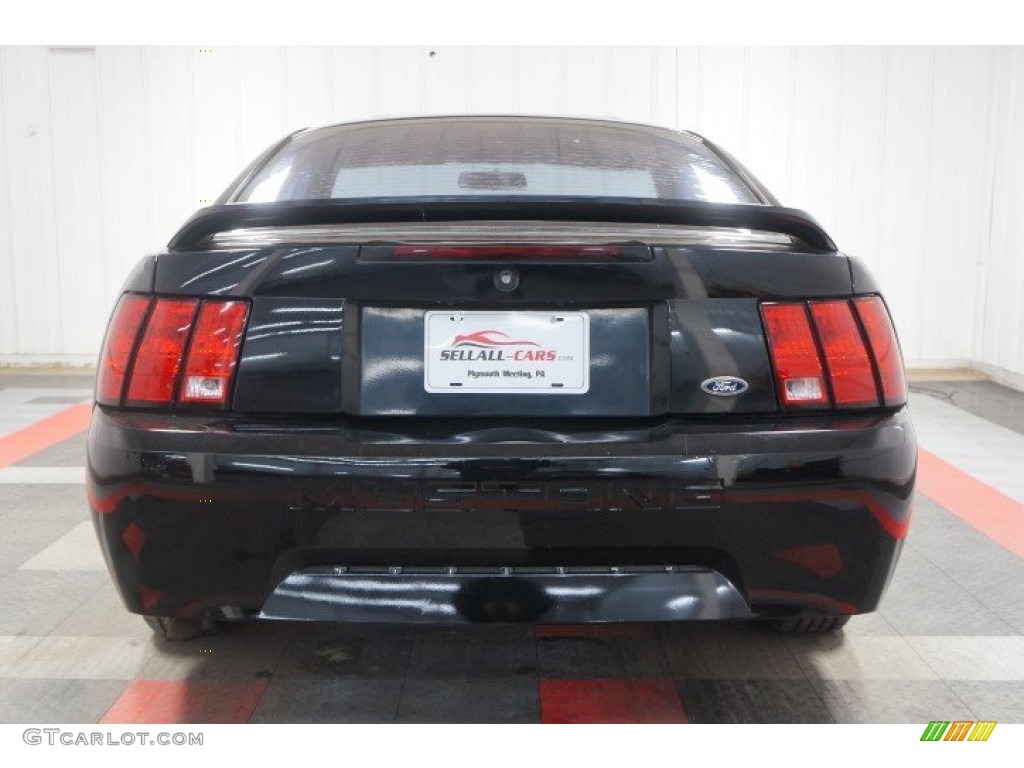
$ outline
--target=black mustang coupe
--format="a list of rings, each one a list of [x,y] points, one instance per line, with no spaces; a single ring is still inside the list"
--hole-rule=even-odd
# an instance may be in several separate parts
[[[261,619],[422,622],[579,622],[759,619],[787,632],[829,631],[878,606],[907,534],[917,458],[900,350],[880,288],[859,260],[843,254],[809,214],[784,207],[730,155],[696,134],[612,121],[525,117],[446,117],[368,121],[295,132],[257,158],[215,203],[191,216],[162,252],[143,259],[124,283],[101,351],[88,447],[88,499],[106,561],[127,607],[173,638],[218,620]]]

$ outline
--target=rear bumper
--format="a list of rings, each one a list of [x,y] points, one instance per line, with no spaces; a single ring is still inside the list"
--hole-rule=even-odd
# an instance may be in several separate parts
[[[707,424],[680,421],[535,424],[482,425],[390,419],[373,422],[300,423],[121,412],[96,408],[88,439],[88,494],[106,560],[128,609],[139,613],[188,616],[226,608],[276,618],[423,621],[587,621],[716,618],[802,613],[845,614],[874,610],[885,590],[909,524],[916,459],[915,437],[906,410],[875,416],[836,416]]]

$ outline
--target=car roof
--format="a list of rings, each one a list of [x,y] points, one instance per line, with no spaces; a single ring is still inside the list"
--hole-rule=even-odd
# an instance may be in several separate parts
[[[501,121],[509,121],[539,124],[548,123],[583,123],[591,125],[603,125],[616,128],[632,128],[686,137],[690,139],[705,142],[704,137],[692,131],[676,129],[658,125],[609,117],[590,117],[559,115],[513,114],[495,113],[487,114],[406,115],[378,117],[349,121],[345,121],[318,126],[305,128],[295,132],[293,136],[310,132],[349,127],[359,127],[380,124],[384,125],[405,122],[447,122],[454,123]]]

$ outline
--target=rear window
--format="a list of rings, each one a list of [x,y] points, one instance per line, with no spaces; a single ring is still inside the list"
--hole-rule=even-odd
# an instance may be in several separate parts
[[[296,136],[250,179],[235,198],[237,202],[378,198],[458,198],[526,196],[545,197],[560,196],[690,200],[729,203],[760,203],[752,191],[696,138],[662,129],[586,121],[509,118],[493,119],[442,119],[387,121],[339,126],[311,131]]]

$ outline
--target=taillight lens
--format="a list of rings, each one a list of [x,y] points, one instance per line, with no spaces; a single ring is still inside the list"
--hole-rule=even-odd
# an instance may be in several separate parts
[[[886,405],[898,405],[906,402],[907,392],[903,362],[895,331],[887,310],[880,297],[872,296],[855,299],[854,305],[866,332],[874,358],[877,364],[883,390],[884,401]]]
[[[237,361],[249,305],[242,301],[203,302],[190,347],[179,401],[183,403],[205,403],[222,406],[226,404],[230,384]]]
[[[100,404],[151,407],[170,406],[176,404],[226,407],[235,369],[237,365],[249,307],[245,300],[205,300],[142,296],[125,294],[115,309],[101,355],[97,383],[97,400]]]
[[[822,364],[809,322],[806,308],[803,303],[762,304],[762,309],[771,356],[774,363],[779,394],[783,404],[790,407],[827,405],[829,401],[824,382]]]
[[[853,316],[849,302],[845,301],[811,302],[810,309],[824,353],[835,404],[841,406],[876,406],[879,402],[872,364],[856,321]]]
[[[156,301],[138,349],[126,397],[127,405],[166,405],[172,402],[186,343],[192,324],[198,302],[190,299],[160,299]]]
[[[889,407],[906,403],[906,387],[902,362],[894,330],[886,309],[880,297],[870,296],[847,300],[765,303],[762,308],[769,349],[775,371],[780,400],[785,407],[817,406],[870,407],[883,403]]]
[[[96,398],[99,403],[109,405],[119,404],[122,395],[131,355],[140,328],[151,301],[148,297],[126,294],[120,299],[112,317],[101,354],[97,378]]]

